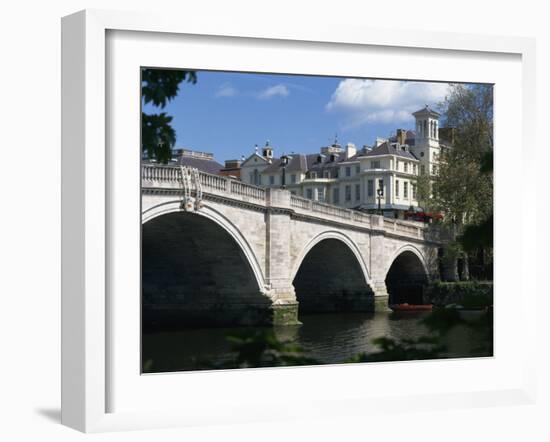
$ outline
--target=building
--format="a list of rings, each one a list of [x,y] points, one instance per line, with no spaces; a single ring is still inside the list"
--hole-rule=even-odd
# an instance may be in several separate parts
[[[310,199],[364,211],[373,212],[380,210],[387,216],[403,218],[405,212],[411,210],[419,210],[416,179],[420,175],[433,175],[437,173],[437,166],[441,150],[450,146],[449,142],[440,142],[440,134],[444,134],[452,141],[453,132],[447,128],[439,128],[439,114],[427,106],[412,114],[415,118],[415,131],[398,129],[395,136],[385,139],[378,138],[372,147],[364,146],[358,149],[352,142],[343,147],[336,141],[331,145],[320,148],[319,154],[291,154],[278,158],[274,156],[274,150],[268,141],[260,153],[258,148],[241,164],[241,180],[247,183],[269,187],[279,187],[283,185],[283,168],[285,181],[284,185],[294,194]]]
[[[219,172],[220,175],[240,180],[241,178],[241,166],[242,160],[225,160],[225,166]]]
[[[207,173],[219,175],[224,166],[216,161],[212,153],[197,151],[185,148],[176,148],[172,150],[172,157],[169,163],[171,165],[178,165],[191,167]],[[142,162],[149,163],[155,163],[155,160],[149,160],[145,155]]]

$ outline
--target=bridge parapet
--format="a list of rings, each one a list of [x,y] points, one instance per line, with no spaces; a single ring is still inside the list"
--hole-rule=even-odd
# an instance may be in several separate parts
[[[312,216],[318,216],[326,218],[336,219],[341,222],[351,223],[361,225],[362,227],[369,228],[371,227],[371,219],[369,215],[353,210],[317,201],[312,200],[294,195],[291,195],[291,208],[298,214]]]
[[[285,206],[298,215],[351,225],[355,227],[376,230],[383,233],[422,240],[435,240],[425,224],[419,222],[391,219],[317,201],[290,194],[286,196],[289,191],[285,191]],[[254,204],[254,205],[267,207],[275,205],[280,207],[272,198],[282,199],[282,194],[276,197],[270,193],[264,188],[243,183],[232,178],[210,174],[203,172],[197,172],[196,177],[200,184],[201,191],[206,194]],[[184,174],[188,173],[190,169],[176,166],[147,165],[142,165],[142,188],[144,192],[159,190],[168,190],[184,192],[185,181]],[[192,195],[196,196],[197,188],[190,189]]]
[[[198,175],[202,191],[215,195],[227,197],[238,200],[254,202],[255,204],[266,205],[266,194],[265,189],[240,182],[230,178],[206,173],[198,171]],[[145,189],[158,189],[183,190],[184,183],[183,174],[185,173],[180,167],[174,166],[142,165],[142,187]],[[190,189],[194,193],[196,189]]]

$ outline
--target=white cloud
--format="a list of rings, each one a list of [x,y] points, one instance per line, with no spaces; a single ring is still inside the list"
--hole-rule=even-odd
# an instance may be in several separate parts
[[[402,81],[346,79],[340,82],[326,106],[327,111],[342,111],[348,113],[350,118],[348,127],[355,127],[368,123],[407,123],[413,120],[411,113],[421,108],[426,104],[433,106],[443,100],[448,93],[449,83],[437,83]]]
[[[281,84],[279,84],[267,88],[258,94],[258,98],[263,99],[268,99],[277,96],[285,97],[289,95],[290,93],[289,89],[285,85]]]
[[[228,83],[223,83],[219,88],[215,95],[217,97],[232,97],[237,95],[239,91]]]

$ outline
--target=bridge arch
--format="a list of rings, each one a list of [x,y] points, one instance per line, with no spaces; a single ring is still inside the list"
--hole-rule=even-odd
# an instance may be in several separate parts
[[[291,278],[294,279],[304,259],[310,251],[311,249],[324,240],[333,239],[340,241],[346,245],[355,256],[361,268],[363,274],[367,283],[370,281],[370,276],[367,265],[359,248],[356,244],[350,237],[343,233],[335,230],[329,230],[321,233],[309,240],[296,259],[291,274]]]
[[[205,206],[196,212],[187,212],[180,209],[180,201],[172,201],[147,210],[143,215],[142,234],[142,305],[143,322],[145,327],[161,327],[170,326],[183,327],[208,324],[217,325],[270,323],[269,310],[272,302],[266,292],[262,273],[253,251],[248,243],[228,219],[212,207]]]
[[[423,304],[425,301],[423,291],[424,287],[428,284],[430,277],[425,257],[419,249],[411,245],[405,245],[396,251],[390,259],[385,278],[386,287],[389,295],[388,304],[398,304],[402,303],[417,304]]]
[[[299,306],[299,312],[304,313],[339,311],[372,311],[374,298],[369,282],[369,274],[361,252],[353,240],[343,233],[335,231],[326,231],[312,238],[306,245],[296,260],[291,275]]]
[[[245,256],[253,272],[259,287],[262,292],[266,292],[267,288],[264,273],[260,265],[257,256],[249,242],[235,225],[224,215],[213,207],[203,201],[200,210],[192,213],[209,219],[216,223],[226,231],[236,242]],[[184,212],[181,208],[181,200],[175,200],[164,202],[151,207],[142,212],[142,225],[157,217],[167,214],[177,212]]]

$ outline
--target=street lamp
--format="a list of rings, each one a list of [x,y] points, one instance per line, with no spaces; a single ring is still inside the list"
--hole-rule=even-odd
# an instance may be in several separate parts
[[[289,157],[285,155],[284,154],[281,158],[282,174],[282,189],[285,189],[286,183],[286,166],[287,166],[289,161]]]
[[[377,189],[378,205],[378,211],[380,215],[382,214],[381,207],[381,199],[383,195],[383,188],[379,188]]]

